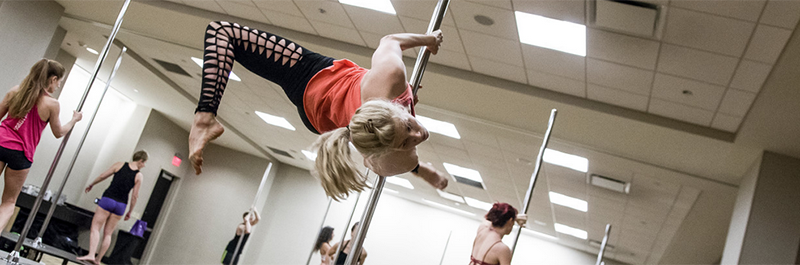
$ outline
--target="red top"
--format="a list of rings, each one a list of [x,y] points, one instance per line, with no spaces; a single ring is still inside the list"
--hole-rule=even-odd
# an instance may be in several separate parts
[[[363,68],[346,59],[334,61],[332,65],[316,73],[310,80],[306,88],[303,100],[304,109],[309,120],[316,130],[321,133],[347,126],[355,112],[361,105],[361,82],[368,69]],[[409,108],[411,115],[415,115],[413,104],[412,86],[408,85],[406,91],[391,101]]]
[[[47,124],[47,121],[42,121],[38,113],[38,109],[35,104],[30,111],[21,119],[9,117],[4,120],[0,123],[0,146],[13,150],[23,151],[28,161],[32,162],[36,147],[39,142],[43,131]]]

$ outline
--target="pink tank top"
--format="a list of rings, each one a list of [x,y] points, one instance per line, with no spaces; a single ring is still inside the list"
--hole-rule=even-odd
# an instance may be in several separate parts
[[[47,124],[47,121],[42,121],[38,113],[37,105],[34,105],[30,111],[22,118],[16,118],[8,117],[0,123],[0,146],[13,150],[23,151],[27,159],[32,163],[36,147],[39,142],[43,131]]]

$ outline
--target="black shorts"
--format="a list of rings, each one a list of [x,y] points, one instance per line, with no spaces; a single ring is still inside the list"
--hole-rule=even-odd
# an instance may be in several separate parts
[[[5,162],[10,169],[15,170],[24,170],[29,168],[32,166],[32,162],[27,159],[25,155],[24,151],[14,150],[5,148],[0,145],[0,161]]]

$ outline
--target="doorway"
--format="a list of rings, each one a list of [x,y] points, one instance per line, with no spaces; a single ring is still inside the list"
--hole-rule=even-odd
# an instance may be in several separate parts
[[[154,187],[142,216],[141,220],[147,222],[147,227],[143,235],[144,239],[142,243],[140,243],[134,251],[132,257],[140,260],[142,256],[150,237],[151,233],[152,233],[162,207],[166,199],[173,180],[176,176],[162,169]]]

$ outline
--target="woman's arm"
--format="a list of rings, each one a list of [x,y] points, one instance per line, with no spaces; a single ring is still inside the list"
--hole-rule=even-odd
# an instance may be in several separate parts
[[[512,254],[510,250],[506,245],[501,243],[502,247],[497,248],[497,250],[493,250],[497,255],[498,260],[500,265],[510,265],[511,263]]]
[[[18,90],[18,86],[15,86],[9,90],[5,95],[3,99],[0,103],[0,119],[4,117],[7,113],[10,100]]]
[[[258,209],[253,209],[253,219],[251,223],[253,226],[257,224],[260,220],[260,215],[257,210]]]
[[[82,118],[82,113],[77,111],[73,111],[73,116],[71,120],[67,123],[62,125],[59,118],[60,106],[57,100],[51,98],[50,106],[49,108],[50,112],[49,119],[49,123],[53,134],[56,138],[60,138],[67,134],[74,126],[76,122],[80,121]]]
[[[366,250],[362,248],[360,257],[359,261],[360,262],[358,263],[363,265],[367,256],[367,252]]]
[[[371,68],[365,75],[362,81],[362,103],[371,99],[392,99],[400,95],[405,91],[407,86],[405,65],[402,59],[402,51],[406,49],[421,46],[427,46],[432,53],[436,54],[442,41],[442,34],[440,29],[430,34],[422,34],[404,33],[387,35],[382,38],[378,47],[373,54]]]
[[[339,246],[339,242],[336,243],[328,249],[327,254],[328,256],[333,257],[337,254],[336,251],[337,250]]]
[[[448,184],[448,180],[445,174],[436,170],[430,163],[423,162],[419,162],[419,167],[416,173],[412,172],[417,176],[423,178],[427,182],[437,189],[444,190]]]
[[[101,182],[111,176],[115,173],[121,168],[124,163],[122,162],[115,162],[117,163],[113,164],[110,168],[103,172],[93,181],[85,188],[85,192],[88,193],[93,187],[95,185]]]
[[[135,178],[135,184],[131,192],[129,207],[129,209],[127,213],[124,218],[125,222],[126,221],[130,219],[131,212],[135,209],[134,208],[137,202],[138,196],[139,191],[143,177],[142,173],[137,173],[136,177]]]

